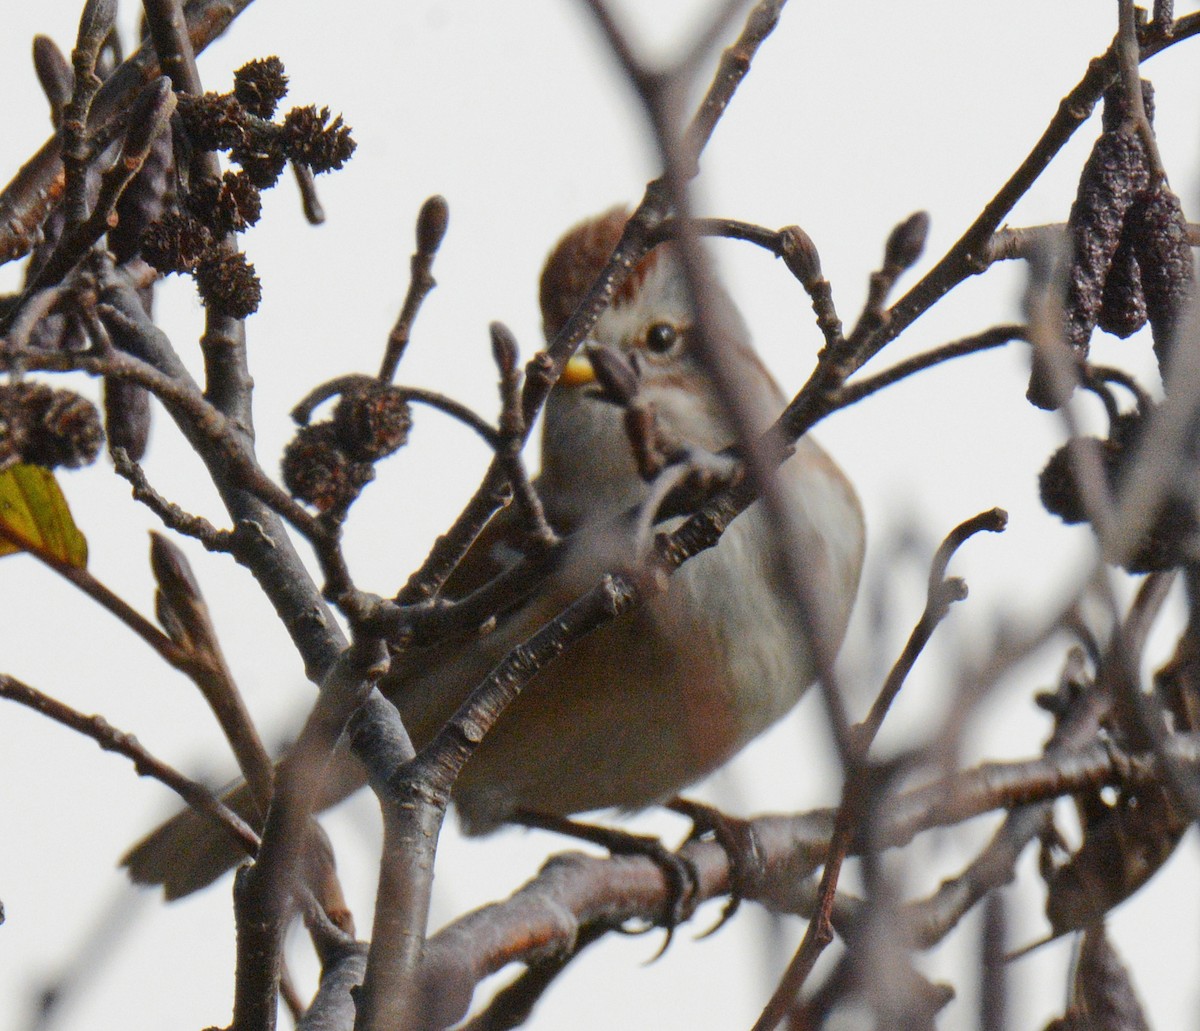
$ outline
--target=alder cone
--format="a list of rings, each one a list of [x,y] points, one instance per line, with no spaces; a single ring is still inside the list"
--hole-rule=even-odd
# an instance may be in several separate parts
[[[1129,213],[1129,231],[1136,249],[1147,313],[1151,326],[1156,356],[1165,379],[1174,342],[1188,310],[1193,288],[1194,264],[1186,221],[1180,201],[1166,182],[1160,182],[1142,198]]]
[[[1148,318],[1146,302],[1142,286],[1140,266],[1136,252],[1136,248],[1127,223],[1104,284],[1097,325],[1100,329],[1124,340],[1144,327]]]
[[[105,439],[96,407],[86,398],[70,390],[57,390],[37,382],[17,382],[0,386],[0,466],[12,463],[12,459],[50,469],[59,467],[78,468],[94,462]]]
[[[340,448],[337,434],[331,423],[325,422],[302,427],[285,449],[281,464],[281,473],[285,485],[294,497],[313,506],[320,512],[341,511],[348,507],[374,475],[370,465],[354,461]]]
[[[400,449],[407,441],[412,421],[410,407],[399,388],[379,383],[374,383],[345,392],[342,396],[332,416],[338,444],[355,461],[372,462],[387,456]]]
[[[1084,167],[1068,221],[1073,253],[1068,279],[1066,306],[1066,332],[1068,343],[1081,354],[1086,355],[1092,333],[1098,321],[1104,295],[1105,283],[1120,243],[1126,217],[1139,193],[1145,190],[1149,177],[1143,145],[1135,134],[1118,131],[1103,134],[1098,140]]]

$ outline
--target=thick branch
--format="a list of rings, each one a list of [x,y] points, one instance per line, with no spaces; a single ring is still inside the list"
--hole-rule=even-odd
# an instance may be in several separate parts
[[[466,1011],[474,986],[506,965],[572,949],[581,929],[595,925],[614,927],[629,921],[652,922],[668,899],[662,871],[650,860],[640,857],[599,858],[572,853],[552,858],[538,875],[511,897],[460,918],[428,941],[422,968],[423,999],[433,1027],[453,1023]],[[1022,762],[988,764],[889,800],[873,833],[872,848],[901,847],[921,831],[947,826],[990,812],[1032,805],[1065,795],[1096,790],[1107,784],[1161,784],[1162,766],[1152,754],[1127,755],[1103,743]],[[834,819],[833,810],[819,810],[794,817],[762,816],[751,821],[752,832],[763,854],[765,873],[755,899],[779,911],[810,915],[817,895],[803,887],[828,850]],[[974,904],[982,891],[1011,877],[1012,863],[1029,838],[1010,826],[984,851],[970,873],[950,883]],[[679,852],[697,871],[697,900],[722,896],[729,888],[729,858],[721,846],[711,841],[692,841]],[[918,949],[933,946],[949,930],[945,901],[909,911]],[[1173,736],[1172,756],[1193,771],[1200,770],[1200,736]],[[848,853],[859,854],[867,843],[851,838]],[[1041,824],[1023,816],[1029,835]],[[936,930],[930,919],[933,912],[940,912]],[[1018,808],[1018,813],[1034,814],[1034,808]]]
[[[274,1026],[283,933],[290,918],[292,885],[304,846],[309,817],[332,752],[347,723],[373,690],[374,683],[387,669],[386,653],[377,642],[351,645],[331,669],[297,743],[281,763],[257,861],[240,874],[234,894],[238,925],[237,962],[233,1031],[268,1031]]]

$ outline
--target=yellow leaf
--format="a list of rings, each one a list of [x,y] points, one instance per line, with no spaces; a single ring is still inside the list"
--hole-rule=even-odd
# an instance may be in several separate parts
[[[42,467],[22,464],[0,471],[0,524],[51,556],[75,567],[84,568],[87,562],[87,541],[75,523],[65,498],[53,474]],[[0,557],[28,549],[0,535]]]

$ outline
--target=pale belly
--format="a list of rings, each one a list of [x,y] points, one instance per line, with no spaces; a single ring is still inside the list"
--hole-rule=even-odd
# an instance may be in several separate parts
[[[559,816],[608,807],[636,809],[665,800],[718,767],[794,706],[815,675],[797,613],[782,594],[762,510],[757,504],[733,522],[717,546],[685,563],[669,581],[666,592],[573,645],[535,677],[500,718],[461,772],[453,795],[468,833],[486,833],[521,807]],[[610,571],[631,559],[626,529],[615,523],[574,549],[553,593],[488,636],[465,646],[415,657],[399,707],[419,748],[506,653]],[[805,476],[784,476],[788,512],[795,518],[794,539],[814,598],[830,602],[820,621],[834,651],[844,633],[862,561],[862,515],[848,485],[816,445],[802,440],[797,454],[783,469],[804,461]]]
[[[757,512],[737,519],[718,547],[691,560],[670,580],[666,594],[584,638],[539,673],[500,718],[461,773],[454,792],[458,811],[468,833],[486,833],[521,807],[561,816],[608,807],[636,809],[664,800],[718,767],[791,708],[812,679],[800,633],[761,568],[747,577],[743,561],[733,561]],[[463,660],[455,675],[479,680],[530,627],[498,634],[472,660]],[[414,721],[419,741],[421,720]],[[411,726],[415,714],[404,712]]]

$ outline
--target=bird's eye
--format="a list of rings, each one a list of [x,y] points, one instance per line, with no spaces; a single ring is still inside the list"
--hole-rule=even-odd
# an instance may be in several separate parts
[[[659,322],[651,325],[646,333],[646,347],[652,352],[662,354],[667,352],[673,348],[679,339],[679,331],[674,324],[667,322]]]

